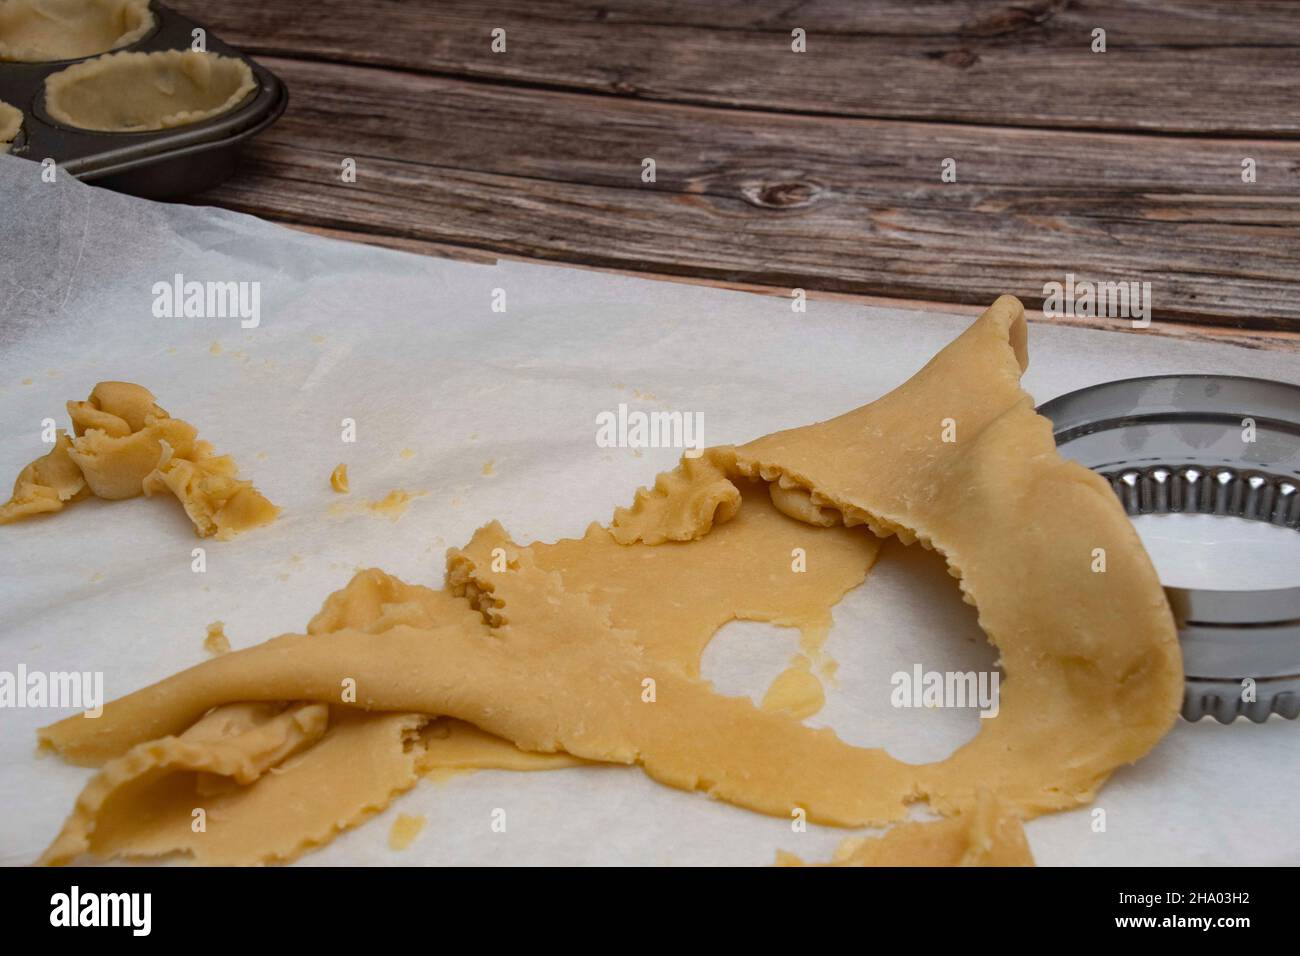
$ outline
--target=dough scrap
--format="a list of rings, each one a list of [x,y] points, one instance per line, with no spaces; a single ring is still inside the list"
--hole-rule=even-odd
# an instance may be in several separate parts
[[[66,404],[74,426],[75,440],[60,429],[52,452],[26,466],[18,477],[10,501],[0,506],[0,525],[59,510],[92,494],[108,501],[169,492],[182,503],[199,536],[223,538],[272,522],[280,512],[247,481],[237,479],[236,463],[228,456],[215,456],[209,443],[198,440],[195,427],[171,416],[156,403],[152,393],[137,384],[110,381],[97,384],[85,402],[70,401]]]
[[[0,147],[4,147],[3,152],[7,152],[21,129],[24,118],[22,111],[7,103],[0,101]]]
[[[661,477],[606,529],[594,525],[582,539],[520,547],[493,521],[448,555],[447,587],[439,592],[367,570],[330,598],[304,635],[287,635],[204,663],[108,704],[98,720],[66,719],[40,731],[41,742],[74,762],[102,764],[151,741],[182,733],[211,709],[242,702],[314,701],[379,714],[457,718],[527,751],[641,766],[655,780],[784,818],[800,807],[814,823],[878,827],[904,819],[910,804],[923,800],[943,816],[980,821],[989,793],[1016,819],[1086,803],[1115,768],[1144,756],[1172,725],[1182,698],[1182,669],[1172,614],[1141,543],[1105,480],[1057,455],[1049,426],[1017,383],[1026,361],[1023,309],[1004,296],[908,382],[876,402],[828,421],[705,453]],[[717,693],[698,677],[699,653],[720,623],[743,616],[817,629],[829,621],[829,608],[870,566],[876,544],[858,526],[941,550],[1002,659],[1004,674],[999,716],[981,722],[981,733],[946,759],[920,766],[900,762],[881,749],[849,746],[831,732]],[[773,562],[789,560],[792,537],[846,562],[809,560],[807,575],[778,576]],[[1094,547],[1106,548],[1109,572],[1091,573]],[[958,441],[943,442],[944,419],[956,421]],[[354,701],[338,700],[344,681],[357,688]],[[266,858],[251,841],[245,863]],[[902,827],[890,846],[915,839]],[[338,782],[321,800],[342,799]],[[853,552],[854,535],[873,549]]]
[[[403,489],[393,489],[381,499],[365,502],[365,508],[374,515],[386,517],[391,521],[397,521],[404,513],[411,500],[424,494],[426,492],[409,492]]]
[[[983,866],[987,867],[1034,866],[1034,861],[1020,819],[994,797],[984,791],[971,812],[936,821],[903,823],[877,837],[844,839],[830,863],[810,865],[837,867],[918,866]],[[807,866],[798,856],[778,850],[776,866]]]
[[[218,656],[230,652],[231,648],[228,638],[224,631],[224,624],[220,621],[214,621],[207,626],[204,647],[206,651],[214,656]]]
[[[84,58],[127,46],[143,38],[153,27],[155,21],[147,0],[0,0],[0,60],[20,62],[47,62]]]
[[[66,503],[78,501],[91,494],[81,471],[71,457],[72,442],[63,429],[56,431],[56,441],[50,452],[23,468],[16,480],[10,501],[0,506],[0,524],[9,523],[40,514],[61,510]]]
[[[298,704],[269,719],[265,704],[217,708],[183,735],[150,742],[105,765],[83,791],[63,831],[38,862],[49,865],[67,864],[86,852],[100,858],[160,859],[179,853],[200,865],[234,865],[290,861],[376,813],[418,781],[416,741],[422,716],[366,713]],[[194,810],[203,809],[207,829],[194,833]],[[211,732],[211,725],[231,721],[235,726]],[[251,708],[248,718],[238,708]]]
[[[395,851],[405,850],[412,844],[422,831],[428,820],[422,816],[415,816],[402,813],[398,815],[394,820],[390,830],[389,839],[389,848]]]
[[[760,705],[764,710],[787,713],[796,719],[802,720],[820,711],[825,703],[825,693],[821,683],[811,670],[811,663],[804,655],[797,655],[795,661],[771,683]]]
[[[347,464],[338,464],[332,472],[329,479],[331,487],[335,492],[342,493],[347,493],[349,490],[349,482]]]
[[[158,130],[198,123],[231,111],[256,89],[257,83],[249,66],[241,59],[190,50],[170,50],[151,52],[119,52],[78,63],[45,79],[45,110],[57,122],[74,128],[118,133]]]

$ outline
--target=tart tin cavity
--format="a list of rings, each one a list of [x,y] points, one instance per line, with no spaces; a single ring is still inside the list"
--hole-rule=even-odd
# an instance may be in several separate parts
[[[156,25],[148,0],[0,0],[0,60],[40,63],[72,60],[104,53],[130,45],[144,38]]]
[[[1198,513],[1240,517],[1300,531],[1300,386],[1239,376],[1177,375],[1129,379],[1081,389],[1043,404],[1038,411],[1052,421],[1059,451],[1107,478],[1129,514]],[[1274,712],[1292,720],[1300,715],[1300,588],[1296,587],[1264,590],[1221,590],[1166,587],[1179,628],[1187,680],[1182,715],[1190,721],[1209,715],[1226,724],[1241,715],[1260,723]],[[1243,680],[1254,680],[1254,700],[1243,700]]]
[[[45,109],[49,116],[69,128],[115,133],[151,131],[193,124],[225,113],[236,107],[257,87],[252,72],[243,60],[204,52],[170,50],[150,52],[120,52],[78,63],[45,78]]]
[[[76,64],[0,62],[0,98],[25,113],[22,131],[9,149],[12,154],[37,162],[52,158],[64,172],[116,190],[150,198],[168,198],[201,192],[233,174],[243,142],[277,120],[287,105],[287,90],[275,75],[225,43],[194,21],[154,1],[147,6],[155,24],[153,30],[122,52],[102,57],[101,61],[129,54],[192,50],[195,31],[203,28],[207,54],[237,60],[251,75],[253,87],[225,111],[181,125],[136,132],[79,129],[55,119],[47,107],[45,85],[50,76],[85,67],[94,60]]]

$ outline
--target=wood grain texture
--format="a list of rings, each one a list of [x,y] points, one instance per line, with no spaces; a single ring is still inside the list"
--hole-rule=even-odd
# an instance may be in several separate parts
[[[1152,131],[1225,135],[1300,135],[1300,11],[1295,3],[1242,0],[1170,0],[1160,3],[1111,0],[1019,0],[1015,2],[780,2],[748,0],[400,0],[317,0],[308,6],[291,0],[177,0],[170,5],[206,23],[226,40],[252,53],[354,63],[512,84],[592,92],[616,97],[763,110],[992,125]],[[807,53],[791,53],[791,29],[807,30]],[[490,51],[492,29],[506,29],[506,53]],[[1106,30],[1107,52],[1091,52],[1092,30]]]
[[[1029,130],[790,115],[645,102],[495,85],[346,65],[262,58],[293,90],[289,113],[250,147],[241,175],[199,200],[298,224],[521,257],[735,283],[980,305],[1007,291],[1039,304],[1043,283],[1073,273],[1084,279],[1150,281],[1156,318],[1262,330],[1298,328],[1300,293],[1300,143]],[[1260,181],[1246,186],[1239,175],[1243,154],[1257,160]],[[338,174],[344,156],[358,160],[358,182],[344,185]],[[957,159],[958,183],[940,182],[940,162]],[[656,159],[657,182],[641,182],[641,160]]]

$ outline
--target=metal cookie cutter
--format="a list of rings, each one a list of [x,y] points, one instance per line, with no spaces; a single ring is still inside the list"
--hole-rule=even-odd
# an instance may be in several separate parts
[[[1085,388],[1046,402],[1037,411],[1053,422],[1055,439],[1062,455],[1080,462],[1108,479],[1129,514],[1200,513],[1240,517],[1300,530],[1300,386],[1246,377],[1207,375],[1170,375],[1128,379]],[[1262,723],[1273,711],[1291,720],[1300,715],[1300,586],[1268,590],[1217,590],[1165,587],[1179,627],[1186,679],[1182,716],[1194,721],[1208,714],[1225,724],[1242,715]],[[1243,701],[1243,680],[1255,681],[1255,701]],[[1253,441],[1244,440],[1253,424]]]

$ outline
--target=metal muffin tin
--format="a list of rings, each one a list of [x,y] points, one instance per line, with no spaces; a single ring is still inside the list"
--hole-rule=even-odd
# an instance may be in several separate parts
[[[1037,410],[1052,421],[1060,453],[1107,477],[1129,514],[1196,513],[1233,516],[1300,530],[1300,386],[1244,377],[1205,375],[1175,375],[1128,379],[1082,389],[1045,403]],[[1299,586],[1267,590],[1218,590],[1165,587],[1180,630],[1186,680],[1182,716],[1193,721],[1209,715],[1226,724],[1241,715],[1259,723],[1275,712],[1290,720],[1300,715],[1300,590]],[[1254,680],[1255,701],[1243,700],[1243,681]],[[1246,418],[1254,422],[1254,442],[1243,441]]]
[[[257,86],[235,109],[199,123],[155,131],[120,133],[81,130],[55,122],[45,110],[44,79],[76,63],[96,58],[36,63],[0,62],[0,99],[24,112],[23,126],[10,149],[11,154],[38,162],[52,157],[60,168],[82,180],[91,181],[115,190],[149,198],[165,198],[198,192],[222,182],[233,173],[242,143],[271,124],[284,112],[288,98],[286,87],[273,73],[221,41],[204,26],[155,2],[149,4],[156,24],[141,40],[109,52],[152,52],[190,49],[196,27],[205,30],[206,52],[243,60],[252,70]]]

